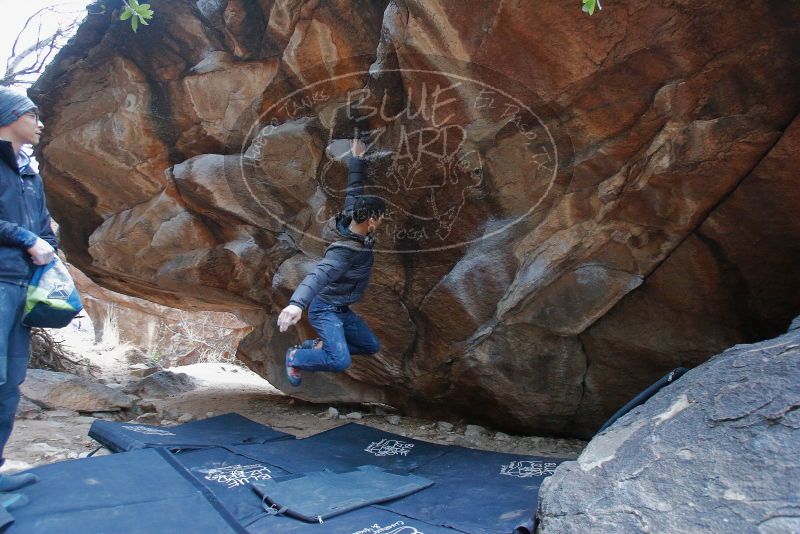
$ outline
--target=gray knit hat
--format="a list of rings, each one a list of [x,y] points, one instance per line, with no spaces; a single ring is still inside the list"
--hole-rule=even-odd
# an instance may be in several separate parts
[[[30,111],[35,111],[38,107],[27,96],[11,89],[0,86],[0,127],[9,125],[17,120],[24,114]]]

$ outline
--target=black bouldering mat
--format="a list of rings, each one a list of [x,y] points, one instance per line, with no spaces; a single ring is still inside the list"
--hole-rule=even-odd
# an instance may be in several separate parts
[[[494,533],[509,533],[534,515],[538,504],[538,493],[541,482],[564,460],[549,458],[499,453],[458,447],[452,447],[448,453],[413,472],[418,475],[433,481],[434,485],[422,492],[379,506],[396,513],[437,525],[452,528],[473,534]]]
[[[174,460],[194,476],[197,481],[210,491],[232,516],[245,527],[267,514],[263,507],[261,498],[254,490],[250,483],[269,480],[277,476],[285,476],[290,473],[275,466],[238,455],[224,448],[207,448],[182,452],[173,456]]]
[[[128,451],[156,447],[164,447],[173,450],[195,449],[236,444],[263,443],[279,440],[294,439],[292,435],[273,429],[235,413],[231,413],[170,427],[163,427],[139,424],[112,422],[101,420],[94,421],[88,435],[113,452]]]
[[[336,472],[328,470],[256,481],[251,484],[262,497],[265,505],[271,505],[268,510],[276,514],[283,514],[310,522],[322,522],[336,516],[374,504],[404,497],[420,491],[432,485],[433,481],[414,475],[405,473],[401,474],[390,473],[376,466],[367,465],[343,472]]]
[[[310,437],[289,442],[280,441],[257,445],[238,446],[231,449],[245,456],[277,466],[291,473],[306,473],[327,469],[340,471],[355,468],[362,465],[375,465],[388,471],[411,472],[445,454],[450,447],[425,442],[401,436],[358,424],[350,423]]]
[[[265,517],[248,526],[248,533],[253,534],[453,534],[463,532],[430,524],[422,521],[370,506],[360,509],[326,520],[321,524],[312,524],[283,515],[277,515]]]
[[[96,532],[220,531],[242,529],[253,534],[317,532],[321,533],[402,534],[463,532],[475,534],[508,532],[533,517],[537,504],[539,485],[562,460],[496,453],[429,443],[352,423],[300,440],[238,417],[231,420],[244,420],[270,432],[236,431],[224,424],[207,434],[193,425],[194,438],[182,439],[177,427],[162,429],[172,433],[168,442],[148,443],[149,449],[78,461],[83,462],[103,462],[96,477],[90,464],[78,472],[70,461],[43,467],[51,474],[30,489],[33,505],[20,509],[22,524],[41,514],[39,531],[78,532],[69,529],[82,521],[93,529],[96,521],[82,497],[74,504],[72,495],[86,494],[106,522],[97,523]],[[396,493],[393,500],[371,505],[369,498],[358,501],[361,507],[324,520],[323,526],[284,515],[270,515],[252,483],[274,484],[271,480],[323,471],[347,472],[366,465],[376,466],[388,473],[417,475],[435,484],[405,496]],[[172,477],[189,481],[194,493],[171,489],[170,482],[162,482],[164,462],[174,470]],[[174,496],[185,501],[177,504],[193,517],[157,522],[174,504],[164,503]],[[34,501],[50,502],[67,493],[67,508],[55,507],[49,512],[38,509]],[[335,495],[336,487],[320,482],[318,490],[308,489],[309,494]],[[276,440],[257,444],[236,444],[237,440],[272,439]],[[211,527],[194,528],[195,514]],[[94,478],[102,481],[99,489],[85,490]],[[217,511],[214,519],[204,518],[208,510]],[[124,458],[108,470],[112,458]],[[220,416],[221,422],[230,421],[230,416]],[[140,500],[130,501],[132,491]],[[273,502],[283,507],[278,495]],[[130,518],[141,515],[139,524]],[[189,526],[175,527],[182,520]],[[158,475],[148,480],[151,470]],[[160,458],[154,468],[152,458]]]
[[[39,482],[19,490],[29,498],[29,504],[11,512],[15,520],[3,533],[8,534],[84,534],[88,533],[171,534],[178,532],[201,532],[211,534],[246,533],[241,526],[208,491],[196,483],[191,475],[175,463],[171,454],[161,449],[149,449],[127,453],[60,462],[29,470],[41,477]]]

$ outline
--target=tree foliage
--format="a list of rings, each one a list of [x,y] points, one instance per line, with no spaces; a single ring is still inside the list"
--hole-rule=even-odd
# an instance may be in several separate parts
[[[140,24],[144,25],[148,25],[148,21],[153,18],[154,13],[149,3],[139,4],[137,0],[123,0],[125,7],[120,15],[120,21],[130,20],[133,31],[136,32]],[[582,11],[591,15],[596,11],[602,10],[602,6],[600,0],[581,0],[582,4]]]
[[[125,7],[120,15],[120,20],[123,21],[130,20],[132,29],[135,33],[141,23],[143,25],[148,25],[148,20],[152,19],[154,11],[150,9],[150,3],[140,4],[139,5],[138,0],[123,0]]]
[[[582,11],[589,14],[590,16],[594,14],[595,10],[603,10],[601,5],[600,0],[582,0]]]

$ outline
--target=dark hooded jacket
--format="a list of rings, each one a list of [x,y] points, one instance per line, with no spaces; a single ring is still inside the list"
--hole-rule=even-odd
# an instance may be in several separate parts
[[[337,305],[349,305],[360,300],[368,284],[373,264],[373,241],[371,235],[363,236],[356,234],[349,230],[355,199],[363,193],[364,160],[359,158],[350,159],[344,211],[330,220],[323,231],[323,238],[331,243],[326,249],[321,260],[317,264],[312,272],[305,277],[291,297],[290,302],[305,310],[312,300],[317,296],[326,303]]]
[[[51,217],[46,205],[42,179],[32,168],[29,161],[25,162],[20,169],[11,142],[0,140],[0,282],[27,285],[35,268],[30,255],[27,251],[40,237],[56,248],[57,244],[51,224]]]

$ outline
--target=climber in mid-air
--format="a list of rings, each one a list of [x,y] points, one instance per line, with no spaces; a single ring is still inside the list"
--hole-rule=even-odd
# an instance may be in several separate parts
[[[289,348],[285,355],[285,366],[288,380],[294,387],[301,384],[301,371],[343,371],[351,365],[351,354],[371,355],[380,351],[379,341],[366,324],[349,306],[360,300],[368,284],[373,263],[374,232],[380,227],[386,212],[385,202],[380,197],[364,194],[365,143],[359,139],[352,139],[344,209],[328,222],[322,236],[327,241],[332,241],[312,272],[305,277],[294,292],[289,303],[281,312],[277,320],[281,333],[300,320],[304,309],[308,309],[308,318],[319,337]]]

